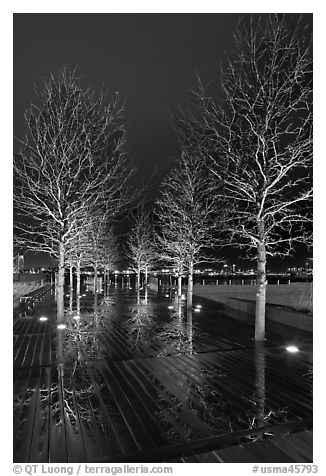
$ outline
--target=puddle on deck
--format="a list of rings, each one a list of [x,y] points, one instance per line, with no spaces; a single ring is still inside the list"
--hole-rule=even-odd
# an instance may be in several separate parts
[[[54,297],[50,295],[42,301],[16,315],[14,322],[14,461],[47,462],[97,462],[121,455],[253,428],[312,417],[312,401],[311,338],[306,332],[297,333],[295,340],[279,327],[268,331],[266,345],[256,346],[253,340],[253,329],[243,322],[226,317],[216,304],[194,297],[192,309],[187,309],[185,299],[179,299],[174,291],[164,291],[159,295],[147,289],[137,294],[129,285],[124,287],[111,285],[95,296],[90,286],[83,290],[80,299],[66,292],[65,329],[56,329],[56,311]],[[301,351],[291,355],[285,348],[290,343],[296,343]]]

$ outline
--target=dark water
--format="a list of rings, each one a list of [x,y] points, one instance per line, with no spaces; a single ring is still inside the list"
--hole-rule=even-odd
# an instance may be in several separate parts
[[[256,277],[254,276],[243,275],[233,276],[224,276],[218,275],[214,276],[201,274],[202,275],[194,275],[194,284],[205,285],[256,285]],[[267,280],[268,284],[285,284],[301,282],[312,282],[312,277],[299,277],[289,276],[279,275],[281,276],[273,275],[268,275]],[[171,277],[165,274],[166,275],[160,275],[159,279],[162,284],[168,284],[177,285],[177,278],[173,276]],[[183,278],[182,282],[185,286],[187,283],[187,278]]]
[[[54,295],[49,296],[29,309],[22,310],[14,319],[14,461],[100,461],[120,455],[245,430],[310,417],[312,412],[311,336],[303,332],[291,333],[277,326],[268,328],[266,345],[258,347],[254,345],[252,328],[243,322],[228,318],[217,305],[195,297],[192,308],[187,310],[185,295],[179,300],[174,291],[161,289],[160,295],[145,288],[138,293],[126,279],[122,285],[117,282],[105,287],[99,282],[98,293],[94,294],[91,283],[83,288],[80,299],[67,289],[65,300],[65,329],[57,330]],[[284,346],[295,343],[300,346],[300,353],[289,355]],[[40,317],[48,318],[40,322]]]

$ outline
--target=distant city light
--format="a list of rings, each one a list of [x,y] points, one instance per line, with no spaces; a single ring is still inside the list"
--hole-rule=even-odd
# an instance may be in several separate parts
[[[291,346],[286,347],[286,349],[288,352],[295,353],[299,351],[299,348],[295,346],[291,345]]]
[[[45,316],[42,316],[38,319],[41,321],[46,321],[49,319]]]
[[[193,310],[196,312],[200,312],[201,310],[201,309],[197,307]]]
[[[87,295],[85,294],[81,295],[84,297]]]
[[[168,306],[168,309],[174,309],[174,307],[172,306]]]
[[[169,297],[169,294],[166,294],[165,297]]]
[[[199,308],[203,307],[199,304],[195,306],[197,307],[195,308]]]
[[[62,330],[66,328],[66,325],[64,324],[59,324],[57,327],[57,329]]]

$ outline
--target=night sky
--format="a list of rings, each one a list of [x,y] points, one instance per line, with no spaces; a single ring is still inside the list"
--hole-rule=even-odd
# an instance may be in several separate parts
[[[220,65],[226,52],[230,53],[232,49],[232,29],[237,24],[238,14],[104,14],[14,14],[13,60],[14,72],[14,135],[21,138],[25,132],[24,112],[33,99],[34,84],[39,82],[51,72],[55,72],[64,64],[79,68],[83,86],[98,89],[103,85],[114,92],[118,91],[126,102],[125,117],[127,124],[127,145],[128,151],[138,170],[138,177],[146,181],[154,173],[158,182],[176,162],[179,152],[176,136],[169,123],[170,109],[175,102],[185,102],[189,88],[195,85],[197,71],[204,83],[218,77]],[[28,267],[31,261],[27,258],[25,262]]]
[[[148,177],[157,169],[159,177],[164,175],[170,168],[178,154],[178,144],[169,123],[170,106],[176,101],[183,101],[187,94],[187,90],[195,85],[196,70],[205,81],[217,77],[221,60],[232,43],[232,29],[237,20],[237,15],[233,14],[15,14],[14,19],[14,134],[20,137],[24,134],[23,114],[33,97],[33,85],[51,72],[55,72],[64,64],[78,66],[83,86],[98,89],[103,85],[114,91],[118,91],[126,102],[125,116],[128,133],[128,150],[142,176]]]

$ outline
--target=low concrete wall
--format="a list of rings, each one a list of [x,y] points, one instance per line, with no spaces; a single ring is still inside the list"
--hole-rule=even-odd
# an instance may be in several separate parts
[[[266,305],[266,318],[267,320],[276,322],[290,326],[310,332],[313,332],[313,322],[312,315],[295,311],[279,306]],[[230,298],[226,300],[224,311],[228,316],[254,323],[255,315],[255,308],[256,304],[255,301],[251,301],[234,298]]]
[[[276,285],[267,285],[267,292],[266,319],[311,332],[313,329],[312,306],[312,283],[292,283],[294,284]],[[246,285],[238,285],[222,286],[210,285],[206,286],[198,285],[194,285],[194,295],[202,297],[221,304],[226,314],[232,317],[254,323],[256,291],[256,286]]]
[[[296,311],[303,312],[312,312],[313,306],[313,301],[312,297],[313,291],[312,283],[290,283],[292,284],[271,285],[267,285],[266,294],[266,300],[267,304],[289,307]],[[209,285],[205,286],[201,285],[194,285],[194,295],[206,298],[224,304],[231,298],[237,298],[247,300],[255,301],[257,289],[255,285]]]

